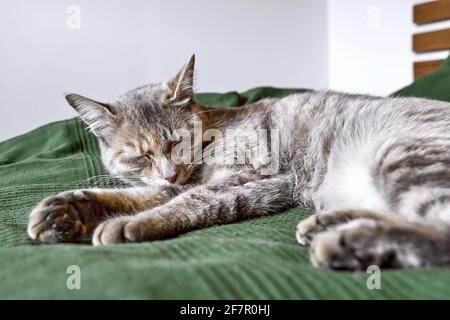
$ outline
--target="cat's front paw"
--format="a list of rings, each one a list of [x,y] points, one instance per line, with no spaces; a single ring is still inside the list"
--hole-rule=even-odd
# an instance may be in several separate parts
[[[132,220],[132,217],[126,216],[121,217],[108,219],[97,226],[93,233],[92,242],[94,246],[122,243],[133,242],[132,239],[128,238],[125,229],[126,225]]]
[[[170,217],[163,219],[155,213],[152,217],[124,216],[109,219],[98,225],[94,232],[92,240],[94,245],[104,245],[120,243],[133,243],[149,241],[166,239],[177,235],[177,232],[172,230],[177,230],[176,225],[172,223]]]
[[[88,231],[89,227],[85,224],[83,211],[87,200],[89,201],[88,195],[82,190],[64,192],[57,195],[46,198],[39,203],[33,210],[30,215],[28,221],[27,231],[30,238],[45,243],[72,242],[80,240]]]
[[[92,240],[93,245],[97,246],[100,245],[116,244],[121,243],[132,243],[141,242],[149,240],[149,233],[151,232],[148,227],[148,221],[142,223],[133,216],[121,216],[123,217],[112,218],[103,222],[95,229]]]

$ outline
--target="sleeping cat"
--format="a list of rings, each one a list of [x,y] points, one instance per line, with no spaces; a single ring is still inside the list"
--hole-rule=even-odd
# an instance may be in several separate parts
[[[168,82],[140,87],[127,93],[112,103],[101,103],[76,94],[67,94],[66,99],[98,139],[104,166],[112,176],[118,177],[132,185],[124,189],[93,189],[69,191],[44,199],[31,213],[28,224],[29,237],[44,243],[75,242],[91,232],[93,245],[149,241],[169,238],[197,229],[275,213],[297,205],[314,209],[316,213],[298,224],[296,237],[299,244],[310,247],[311,262],[316,266],[346,270],[361,270],[375,264],[381,267],[408,267],[449,266],[450,260],[450,103],[413,98],[386,98],[352,95],[329,92],[312,92],[291,95],[281,99],[267,99],[238,108],[216,108],[197,104],[193,90],[194,55],[182,70]],[[229,142],[248,134],[247,141],[231,151],[219,152]],[[254,151],[267,142],[271,155],[267,161],[268,153],[261,155]],[[175,161],[175,156],[181,149],[190,161]],[[247,151],[244,162],[237,162],[236,150]],[[266,131],[266,139],[256,139],[252,132]],[[211,130],[216,133],[206,139],[204,135]],[[177,148],[183,144],[189,148]]]

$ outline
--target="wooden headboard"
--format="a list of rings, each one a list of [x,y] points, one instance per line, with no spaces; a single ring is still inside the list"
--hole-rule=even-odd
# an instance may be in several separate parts
[[[414,22],[417,26],[424,26],[430,24],[447,20],[450,20],[450,0],[436,0],[415,5],[413,14]],[[413,35],[413,49],[418,55],[433,52],[446,50],[450,50],[450,28],[446,28],[427,32],[421,32]],[[414,63],[414,77],[417,78],[426,74],[439,67],[443,60],[441,59],[433,59]]]

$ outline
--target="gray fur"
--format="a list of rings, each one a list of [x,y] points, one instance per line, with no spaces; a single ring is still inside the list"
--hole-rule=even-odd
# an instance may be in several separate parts
[[[302,221],[298,227],[297,238],[303,245],[311,245],[311,259],[316,265],[338,269],[363,269],[373,262],[385,267],[414,267],[449,264],[450,174],[450,103],[414,98],[383,98],[322,91],[291,95],[281,99],[267,99],[240,109],[220,111],[196,104],[192,90],[193,58],[175,78],[166,83],[141,87],[126,94],[117,101],[107,105],[117,121],[111,122],[111,114],[95,111],[98,105],[86,98],[81,103],[77,95],[70,95],[67,101],[79,111],[81,116],[99,138],[104,164],[109,172],[137,186],[152,188],[157,184],[163,200],[133,215],[128,212],[115,212],[119,217],[107,219],[96,227],[93,237],[94,244],[147,241],[172,237],[192,230],[278,212],[293,206],[307,207],[336,219]],[[168,157],[164,148],[170,141],[170,133],[181,128],[192,131],[196,122],[206,122],[205,114],[221,113],[207,126],[223,132],[234,128],[236,137],[261,129],[280,132],[279,171],[270,175],[262,175],[254,152],[258,142],[250,137],[248,146],[242,147],[251,154],[246,165],[225,164],[227,158],[235,158],[234,154],[225,153],[220,163],[186,166],[186,178],[175,181],[182,191],[170,192],[173,186],[162,182],[164,169],[158,164],[160,159]],[[153,146],[151,158],[154,163],[137,160],[141,155],[125,159],[124,145],[147,139],[151,134]],[[148,166],[152,166],[151,179],[143,179]],[[223,145],[228,141],[224,139],[215,141],[209,147]],[[40,217],[43,204],[31,215]],[[43,240],[32,229],[29,236]],[[75,239],[60,237],[61,241],[70,241]]]

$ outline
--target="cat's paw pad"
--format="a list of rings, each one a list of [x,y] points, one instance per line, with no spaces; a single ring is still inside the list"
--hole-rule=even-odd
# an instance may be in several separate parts
[[[328,268],[338,270],[360,270],[361,265],[351,250],[342,241],[341,233],[336,231],[329,231],[318,235],[311,244],[310,249],[310,257],[312,264],[316,267]]]
[[[80,212],[80,208],[76,203],[86,201],[87,197],[83,191],[75,191],[73,192],[65,192],[57,195],[49,197],[41,201],[32,211],[29,217],[28,222],[27,231],[30,238],[45,243],[71,242],[79,240],[87,232],[87,228],[83,220],[83,216]]]
[[[100,245],[104,245],[121,243],[140,242],[138,237],[139,233],[136,223],[133,223],[133,217],[129,216],[123,216],[121,217],[108,219],[97,226],[94,232],[92,240],[93,245],[97,246]]]
[[[312,264],[317,267],[328,268],[336,270],[365,270],[371,265],[377,265],[380,267],[390,267],[395,259],[395,252],[390,250],[388,246],[382,244],[379,238],[380,234],[380,230],[379,226],[367,224],[357,228],[348,228],[345,226],[321,233],[316,236],[312,242],[310,248],[310,256]]]

